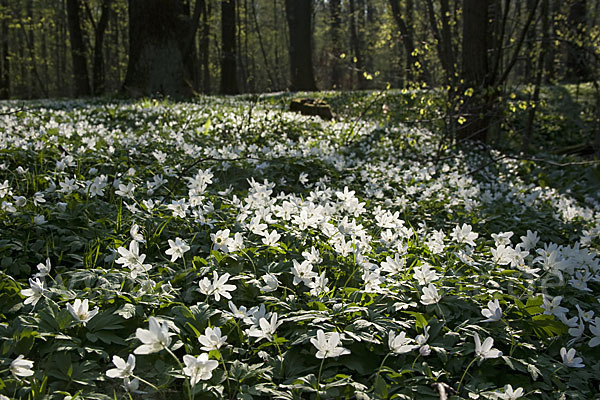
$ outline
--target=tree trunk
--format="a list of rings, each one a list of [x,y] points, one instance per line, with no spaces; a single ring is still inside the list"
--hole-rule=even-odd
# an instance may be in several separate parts
[[[225,94],[235,94],[239,92],[237,81],[237,65],[236,42],[236,5],[235,0],[221,0],[221,14],[222,44],[221,67],[221,92]]]
[[[341,36],[341,0],[330,0],[329,4],[330,16],[330,22],[331,36],[330,36],[332,52],[331,77],[331,86],[335,89],[339,89],[342,73],[339,61],[339,57],[341,52],[340,40]]]
[[[104,50],[104,37],[108,24],[111,0],[103,0],[101,10],[101,15],[98,23],[95,28],[94,55],[92,72],[93,78],[93,91],[94,95],[99,95],[103,93],[105,88]]]
[[[289,50],[290,56],[291,78],[291,91],[297,91],[303,90],[308,91],[313,91],[317,90],[313,72],[312,53],[312,0],[285,0],[286,15],[288,23],[290,42]]]
[[[10,96],[10,67],[9,44],[9,26],[7,18],[2,18],[2,21],[0,29],[1,32],[2,60],[0,60],[1,67],[0,72],[0,99],[8,99]],[[2,0],[1,5],[3,10],[7,10],[8,5],[8,0]],[[5,15],[9,15],[7,11]]]
[[[465,89],[472,89],[474,95],[465,97],[462,112],[467,122],[457,128],[457,139],[461,141],[467,139],[471,140],[486,141],[488,129],[491,121],[487,103],[489,96],[487,92],[491,83],[490,71],[488,61],[488,52],[491,40],[490,36],[489,21],[490,16],[488,10],[493,0],[463,0],[463,30],[462,53],[462,78],[464,82]]]
[[[202,11],[202,26],[200,44],[201,63],[202,69],[203,93],[211,93],[210,64],[209,60],[210,40],[210,27],[209,20],[211,12],[210,2],[203,2],[204,7]]]
[[[587,28],[587,4],[586,0],[572,0],[569,9],[568,20],[568,24],[570,32],[570,40],[567,45],[567,54],[566,65],[567,69],[565,77],[566,81],[571,82],[580,82],[589,80],[590,72],[587,61],[588,58],[582,44],[586,42],[584,38]]]
[[[400,4],[399,0],[389,0],[389,3],[392,9],[392,13],[400,31],[402,43],[404,47],[406,55],[406,69],[407,81],[411,81],[413,77],[418,81],[430,81],[429,74],[423,64],[416,50],[415,45],[414,36],[412,31],[407,24],[400,8]]]
[[[149,96],[157,94],[176,97],[186,97],[192,95],[193,91],[190,85],[186,80],[188,76],[184,63],[183,47],[189,28],[189,19],[184,15],[182,0],[129,0],[129,59],[126,77],[123,87],[128,93],[134,96]]]
[[[354,56],[353,63],[353,76],[356,77],[357,89],[363,89],[363,84],[364,82],[362,74],[363,70],[363,61],[361,51],[360,41],[358,35],[356,24],[357,15],[357,11],[355,5],[355,0],[349,0],[350,14],[349,16],[350,20],[350,47],[352,51]]]
[[[75,96],[87,96],[91,94],[90,90],[89,79],[86,60],[86,53],[80,19],[80,4],[79,0],[67,0],[67,8],[68,24],[71,46],[71,51],[75,84]]]

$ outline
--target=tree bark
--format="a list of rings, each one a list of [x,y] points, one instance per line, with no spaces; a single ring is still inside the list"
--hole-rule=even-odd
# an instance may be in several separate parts
[[[357,11],[355,5],[355,0],[349,0],[350,14],[349,16],[350,20],[350,47],[352,51],[354,56],[353,63],[354,63],[353,70],[353,76],[355,76],[358,89],[363,89],[363,84],[364,82],[362,74],[363,70],[363,58],[362,58],[360,41],[358,36],[356,18],[357,20]]]
[[[222,45],[221,68],[221,92],[225,94],[235,94],[239,92],[237,81],[236,26],[236,5],[235,0],[221,0],[221,23]]]
[[[586,0],[572,0],[569,9],[568,20],[567,20],[570,32],[570,40],[567,45],[567,52],[565,80],[569,82],[580,82],[589,80],[590,72],[587,61],[587,54],[582,45],[585,41],[584,37],[587,29],[587,4]]]
[[[200,44],[200,52],[202,72],[203,92],[206,93],[211,93],[210,65],[209,59],[210,41],[210,27],[209,20],[211,12],[210,2],[203,2],[202,19],[202,26]]]
[[[291,80],[291,91],[297,91],[303,90],[308,91],[313,91],[317,90],[313,71],[312,54],[312,0],[285,0],[286,15],[288,23],[290,42],[289,50],[290,56]]]
[[[335,89],[339,89],[342,75],[341,67],[339,62],[339,58],[341,51],[340,41],[341,35],[341,0],[329,0],[330,22],[330,26],[331,34],[330,38],[332,51],[331,78],[331,86]]]
[[[175,97],[186,97],[193,94],[193,89],[187,80],[189,75],[185,67],[183,49],[189,28],[189,18],[183,13],[183,5],[181,0],[129,0],[129,59],[126,77],[122,88],[132,96],[149,96],[157,94]]]
[[[493,0],[463,0],[463,30],[462,53],[462,73],[465,89],[472,89],[474,95],[465,97],[462,113],[466,118],[467,122],[457,128],[457,139],[461,141],[466,139],[472,140],[485,141],[490,123],[490,116],[487,107],[488,96],[487,91],[491,83],[490,71],[488,61],[488,52],[490,45],[489,15],[488,10]]]
[[[95,28],[94,49],[93,55],[92,78],[93,83],[92,86],[94,95],[104,94],[105,86],[104,49],[104,38],[109,18],[111,0],[103,0],[101,8],[101,16]]]
[[[8,14],[8,0],[2,0],[1,5],[4,12],[5,18],[2,18],[2,22],[0,28],[2,40],[1,46],[2,50],[2,59],[0,62],[1,66],[0,73],[0,99],[8,99],[10,96],[10,66],[9,43],[9,25],[6,17]]]
[[[79,0],[67,0],[67,10],[68,24],[71,46],[71,52],[75,84],[75,96],[87,96],[91,94],[89,80],[86,58],[86,50],[81,27],[80,14],[80,4]]]
[[[405,50],[406,56],[406,75],[408,81],[412,80],[414,71],[414,78],[418,81],[430,81],[428,72],[416,51],[414,37],[412,30],[411,28],[410,30],[401,11],[399,0],[389,0],[393,16],[398,26],[401,36],[401,40]]]

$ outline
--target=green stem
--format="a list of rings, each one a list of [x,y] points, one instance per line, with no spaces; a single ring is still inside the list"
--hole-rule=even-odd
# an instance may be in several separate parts
[[[225,374],[227,384],[228,392],[231,393],[231,385],[229,379],[228,372],[223,356],[220,351],[220,350],[217,349],[218,354],[223,366]]]
[[[479,357],[475,357],[469,364],[466,369],[461,378],[457,389],[457,394],[460,394],[460,390],[464,379],[468,371],[473,364],[477,359]]]
[[[175,359],[183,375],[185,376],[184,370],[183,366],[176,355],[167,347],[164,347],[167,352]],[[193,396],[191,385],[189,380],[186,375],[185,379],[184,377],[188,391],[188,396],[189,400],[193,400],[194,394]]]
[[[376,383],[378,378],[380,374],[380,372],[385,363],[385,362],[391,353],[387,353],[379,367],[377,373],[376,372],[375,383]]]
[[[141,382],[149,386],[155,390],[155,391],[159,392],[160,390],[160,389],[151,383],[138,376],[134,375],[130,375],[135,379],[137,379]]]
[[[324,363],[325,358],[324,356],[321,362],[318,374],[317,390],[317,394],[316,399],[319,400],[320,398],[320,384],[322,368]]]

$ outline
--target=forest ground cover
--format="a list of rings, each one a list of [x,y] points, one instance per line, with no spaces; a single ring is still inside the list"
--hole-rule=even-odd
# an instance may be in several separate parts
[[[339,118],[331,122],[284,111],[288,96],[204,97],[186,104],[166,101],[74,100],[0,103],[0,393],[9,398],[105,399],[148,398],[359,398],[438,399],[442,391],[464,398],[515,399],[592,398],[600,389],[600,260],[600,207],[597,168],[569,157],[544,155],[546,162],[523,160],[483,147],[446,148],[439,157],[439,135],[415,124],[401,123],[403,93],[329,97]],[[411,98],[435,110],[435,98]]]

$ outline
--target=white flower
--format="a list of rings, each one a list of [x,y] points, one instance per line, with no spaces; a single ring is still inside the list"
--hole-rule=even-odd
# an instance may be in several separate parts
[[[543,314],[550,315],[554,315],[558,317],[563,314],[569,311],[567,308],[559,306],[562,300],[562,296],[557,296],[549,300],[547,296],[544,296],[543,303],[541,307],[545,310]]]
[[[432,270],[432,265],[425,263],[423,265],[415,268],[413,276],[418,281],[419,285],[424,286],[430,284],[431,282],[439,279],[439,277],[435,270]]]
[[[427,342],[430,336],[429,334],[430,326],[425,326],[425,324],[423,324],[423,334],[420,334],[415,337],[415,342],[417,343],[417,347],[419,347],[419,353],[423,356],[429,356],[431,352],[431,349]]]
[[[209,380],[212,376],[212,371],[217,368],[218,364],[217,360],[209,360],[206,352],[197,357],[194,357],[190,355],[184,355],[183,360],[185,364],[185,368],[183,370],[184,374],[190,378],[190,384],[193,386],[202,380]]]
[[[393,331],[390,331],[388,337],[388,345],[390,349],[393,353],[400,354],[404,354],[409,352],[419,347],[418,345],[409,345],[414,341],[411,339],[406,337],[406,332],[401,332],[397,337]]]
[[[301,263],[299,263],[296,259],[292,260],[293,265],[291,269],[292,274],[294,275],[293,284],[296,285],[302,281],[306,286],[310,285],[312,279],[318,276],[312,269],[313,267],[311,263],[307,260],[306,260]]]
[[[268,273],[262,276],[263,281],[264,279],[265,285],[260,288],[260,290],[266,293],[272,292],[276,290],[277,290],[278,286],[279,286],[279,282],[276,276],[272,274]]]
[[[589,327],[590,330],[594,336],[590,341],[589,344],[588,342],[589,347],[595,347],[599,345],[600,345],[600,317],[596,317],[594,321],[594,324],[590,324]]]
[[[31,279],[30,277],[29,281],[30,285],[30,289],[24,289],[20,292],[22,295],[27,297],[24,302],[24,304],[31,304],[35,306],[42,296],[45,289],[43,280],[41,282],[39,278]]]
[[[520,387],[514,390],[510,384],[507,384],[504,388],[504,393],[498,392],[495,393],[498,399],[507,400],[516,400],[523,396],[524,391],[522,387]]]
[[[153,267],[149,264],[145,264],[143,263],[147,255],[139,253],[139,244],[136,240],[132,240],[129,245],[129,249],[120,246],[117,250],[121,257],[114,261],[119,264],[121,264],[125,267],[130,268],[131,272],[131,276],[134,280],[138,274],[147,272]]]
[[[149,330],[138,328],[136,331],[136,337],[144,344],[134,349],[134,354],[150,354],[161,351],[163,349],[168,347],[171,341],[170,334],[168,330],[168,325],[166,322],[162,323],[157,320],[153,317],[149,317]]]
[[[497,358],[502,356],[502,352],[497,349],[492,348],[494,341],[492,337],[486,338],[482,344],[479,337],[477,333],[474,334],[475,344],[475,349],[476,355],[484,359],[493,358]]]
[[[438,292],[436,286],[432,283],[430,283],[428,287],[423,287],[423,294],[421,297],[421,303],[425,305],[429,305],[438,303],[441,299],[441,297]]]
[[[326,335],[323,330],[317,330],[317,338],[311,338],[310,341],[316,348],[318,350],[315,356],[320,359],[332,357],[336,357],[347,354],[350,354],[350,350],[342,347],[337,347],[340,343],[340,336],[338,332],[329,333]]]
[[[405,263],[405,259],[400,257],[400,256],[397,252],[392,260],[392,257],[387,256],[385,261],[381,263],[382,270],[391,274],[394,275],[404,272]]]
[[[233,244],[233,240],[229,237],[230,232],[229,228],[224,230],[220,230],[215,233],[210,235],[212,241],[214,245],[214,250],[221,251],[225,253],[229,253],[230,249],[229,247]]]
[[[583,363],[583,359],[580,357],[575,357],[576,353],[576,349],[570,349],[568,350],[563,346],[560,351],[560,356],[561,354],[563,364],[569,367],[578,368],[582,368],[586,366]]]
[[[493,322],[500,321],[503,315],[501,307],[500,307],[498,299],[493,300],[495,301],[489,301],[487,305],[488,308],[482,310],[481,312],[483,316],[487,318],[487,319],[480,322]]]
[[[198,340],[202,345],[201,349],[205,351],[218,350],[222,345],[226,343],[227,336],[222,336],[221,329],[218,327],[213,328],[207,327],[205,330],[204,334],[199,337]]]
[[[120,357],[116,355],[113,356],[112,361],[116,368],[111,369],[106,372],[106,375],[110,378],[126,378],[132,376],[135,365],[135,357],[133,354],[129,354],[127,362]]]
[[[451,235],[454,240],[458,243],[465,243],[470,245],[475,246],[474,240],[478,238],[478,233],[472,232],[472,228],[471,225],[463,224],[462,227],[456,226],[453,231]]]
[[[122,184],[119,184],[119,188],[114,193],[120,196],[129,198],[133,199],[134,198],[133,194],[135,190],[135,186],[131,182],[126,185]]]
[[[23,355],[20,355],[10,363],[10,370],[12,374],[16,377],[25,377],[32,376],[35,372],[32,370],[34,362],[29,360],[25,359]]]
[[[45,262],[45,264],[40,263],[37,265],[38,273],[35,274],[34,277],[45,278],[43,277],[48,276],[51,270],[51,263],[49,258],[47,258]]]
[[[325,275],[325,270],[320,275],[316,276],[312,282],[308,286],[311,288],[310,293],[313,296],[317,297],[329,291],[329,288],[327,287],[328,279]]]
[[[138,225],[134,223],[131,227],[130,230],[130,234],[133,240],[141,243],[145,243],[145,240],[143,239],[143,235],[139,233],[139,225]]]
[[[170,248],[165,251],[166,255],[171,255],[171,262],[175,261],[179,258],[183,257],[184,253],[190,250],[190,246],[183,240],[181,238],[177,237],[175,241],[169,239],[168,241]]]
[[[262,241],[266,246],[275,247],[276,247],[279,240],[280,240],[281,236],[276,230],[272,230],[271,233],[266,232],[268,231],[263,232],[263,237]]]
[[[93,310],[89,311],[89,304],[88,299],[80,300],[82,299],[75,299],[73,305],[69,304],[65,305],[67,309],[76,320],[84,325],[90,320],[98,313],[99,309],[97,306]]]
[[[231,294],[228,292],[236,290],[236,286],[234,285],[226,284],[231,274],[225,273],[220,278],[216,271],[213,271],[213,280],[211,284],[210,280],[205,276],[199,283],[200,291],[204,294],[209,295],[213,295],[216,301],[219,301],[222,296],[228,299],[231,299]]]
[[[259,341],[263,339],[271,340],[276,330],[282,323],[278,321],[278,313],[272,313],[269,322],[265,317],[261,317],[258,321],[258,327],[256,326],[251,327],[247,332],[249,336],[258,338]]]

